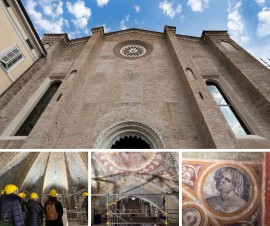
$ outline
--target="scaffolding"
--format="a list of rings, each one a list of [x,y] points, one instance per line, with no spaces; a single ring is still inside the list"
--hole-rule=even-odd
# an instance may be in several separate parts
[[[105,221],[107,225],[115,226],[118,225],[167,225],[173,222],[179,222],[179,209],[168,209],[169,204],[168,200],[168,196],[173,195],[178,197],[179,193],[167,194],[111,194],[92,194],[92,197],[106,198],[106,208],[95,209],[95,216],[100,215],[101,221]],[[162,199],[163,204],[162,207],[155,206],[151,204],[150,206],[142,205],[142,208],[130,209],[125,208],[124,204],[121,208],[119,205],[119,201],[128,198],[134,199],[138,198],[140,202],[147,202],[143,201],[151,196],[154,196]],[[177,217],[174,216],[177,215]]]

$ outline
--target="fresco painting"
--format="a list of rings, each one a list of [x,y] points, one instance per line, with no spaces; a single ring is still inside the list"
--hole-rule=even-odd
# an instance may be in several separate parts
[[[187,159],[183,158],[182,165],[182,184],[183,192],[182,207],[182,226],[210,226],[208,225],[218,226],[250,225],[255,226],[262,225],[263,217],[261,212],[262,206],[262,202],[261,198],[262,190],[261,183],[263,175],[263,162],[257,161],[232,161],[208,159]]]

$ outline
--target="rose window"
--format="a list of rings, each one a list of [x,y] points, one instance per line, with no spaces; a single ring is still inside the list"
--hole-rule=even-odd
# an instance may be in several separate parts
[[[146,52],[146,48],[140,45],[134,44],[132,45],[127,45],[121,48],[120,51],[121,55],[125,57],[131,57],[136,58],[134,57],[139,57],[143,56]]]

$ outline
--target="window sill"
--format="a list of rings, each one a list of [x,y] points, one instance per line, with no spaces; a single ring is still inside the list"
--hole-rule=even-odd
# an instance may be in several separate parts
[[[27,139],[27,136],[0,136],[0,140],[23,140]]]
[[[243,136],[236,136],[237,148],[241,148],[250,149],[257,148],[261,149],[270,148],[270,140],[265,138],[261,136],[255,135],[247,135]]]
[[[258,135],[252,134],[248,134],[250,135],[237,135],[235,136],[237,140],[238,139],[257,139],[255,140],[259,139],[263,139],[261,140],[265,139],[267,139],[263,137]]]

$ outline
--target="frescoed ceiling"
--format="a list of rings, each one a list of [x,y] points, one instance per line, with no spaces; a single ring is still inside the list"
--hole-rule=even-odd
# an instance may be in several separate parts
[[[179,190],[179,153],[167,152],[94,152],[91,157],[92,177],[91,184],[92,194],[105,194],[109,193],[112,194],[137,195],[141,197],[142,193],[150,196],[145,199],[157,206],[159,205],[152,197],[156,194],[175,194],[170,196],[172,207],[178,208],[179,202],[179,198],[178,194]],[[92,200],[94,207],[101,206],[105,204],[103,200],[97,198]]]
[[[52,188],[57,189],[58,193],[65,194],[75,192],[88,187],[88,153],[72,152],[2,152],[0,155],[0,188],[2,189],[7,184],[12,183],[19,187],[20,190],[29,192],[47,193]]]
[[[136,178],[145,182],[148,182],[153,185],[160,187],[160,189],[169,192],[178,191],[178,153],[148,152],[94,152],[92,155],[92,188],[93,192],[98,193],[108,191],[106,187],[110,187],[110,184],[116,183],[120,188],[129,186],[129,185],[126,180],[129,178]],[[121,181],[126,183],[121,185]]]

